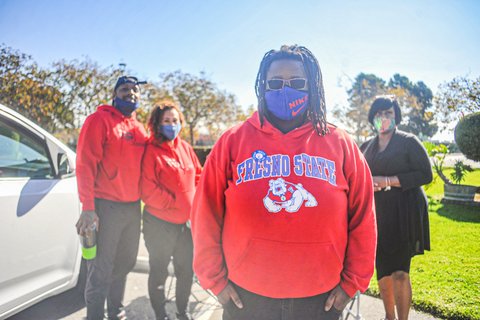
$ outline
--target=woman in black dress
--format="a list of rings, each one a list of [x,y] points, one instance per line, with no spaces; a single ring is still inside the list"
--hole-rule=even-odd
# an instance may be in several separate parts
[[[386,319],[391,320],[396,319],[407,320],[412,298],[412,292],[409,274],[411,257],[430,249],[428,213],[428,205],[426,196],[421,186],[430,183],[432,179],[432,170],[426,150],[418,139],[414,135],[398,130],[397,126],[401,120],[401,112],[397,100],[391,96],[381,96],[374,101],[369,111],[368,120],[374,126],[377,133],[376,137],[364,143],[361,148],[371,169],[374,183],[378,236],[376,263],[377,279],[386,314]],[[394,315],[396,306],[398,318]]]

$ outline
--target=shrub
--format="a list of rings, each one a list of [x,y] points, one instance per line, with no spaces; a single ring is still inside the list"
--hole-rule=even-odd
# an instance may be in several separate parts
[[[212,148],[211,146],[194,146],[193,148],[202,166],[203,166],[206,160],[206,159]]]
[[[480,145],[479,141],[480,135],[480,112],[475,112],[477,113],[470,114],[462,118],[458,123],[455,128],[455,140],[461,152],[469,159],[476,161],[480,161]]]
[[[459,160],[458,159],[455,163],[453,172],[451,173],[451,177],[456,184],[460,184],[465,178],[465,176],[468,172],[472,172],[473,168]]]
[[[448,148],[445,144],[436,144],[428,141],[424,141],[423,144],[428,154],[432,159],[432,164],[433,168],[439,177],[442,179],[445,184],[453,184],[453,182],[443,173],[444,167],[443,167],[446,155],[450,152]],[[433,183],[437,177],[435,177]]]

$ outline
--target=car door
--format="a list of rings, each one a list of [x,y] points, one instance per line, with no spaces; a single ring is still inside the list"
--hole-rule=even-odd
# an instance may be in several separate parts
[[[2,256],[0,260],[0,318],[17,312],[44,298],[61,292],[75,285],[79,270],[80,260],[79,240],[74,227],[80,211],[75,175],[68,168],[69,160],[67,154],[75,156],[71,150],[67,150],[45,132],[28,122],[24,122],[21,118],[0,112],[0,252]]]

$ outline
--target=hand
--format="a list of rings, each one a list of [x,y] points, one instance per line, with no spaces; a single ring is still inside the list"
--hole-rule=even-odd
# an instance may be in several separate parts
[[[380,191],[386,187],[387,187],[387,178],[384,176],[373,176],[373,182],[374,190],[375,192]]]
[[[76,224],[77,234],[81,235],[81,236],[85,235],[85,231],[89,228],[94,224],[95,224],[97,229],[98,229],[99,223],[99,218],[95,211],[82,211],[82,212]]]
[[[325,303],[325,311],[328,311],[327,312],[333,307],[338,310],[341,311],[345,308],[347,304],[350,300],[350,298],[341,287],[340,285],[337,285],[331,292]]]
[[[231,299],[235,305],[239,308],[241,309],[243,308],[243,304],[233,286],[229,283],[228,283],[226,287],[219,293],[217,297],[219,302],[223,305],[227,304]]]

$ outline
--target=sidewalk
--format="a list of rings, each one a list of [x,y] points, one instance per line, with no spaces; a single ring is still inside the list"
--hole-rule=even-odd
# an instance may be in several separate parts
[[[383,319],[385,315],[384,313],[383,304],[381,299],[365,295],[360,295],[360,313],[363,319],[370,320],[370,319],[375,320]],[[436,318],[429,314],[424,313],[411,309],[409,315],[409,320],[424,320],[439,319],[441,318]],[[350,317],[347,319],[354,319],[356,318]]]
[[[189,307],[195,320],[221,320],[222,312],[221,305],[217,302],[215,298],[201,288],[198,283],[194,283],[190,300]],[[381,299],[365,295],[360,295],[359,303],[355,302],[351,308],[354,313],[349,315],[345,311],[343,320],[357,320],[361,319],[368,320],[378,320],[384,318],[383,304]],[[144,245],[143,236],[140,240],[140,245],[139,254],[134,272],[148,273],[148,253]],[[409,316],[409,320],[430,320],[439,319],[428,314],[416,311],[411,309]],[[175,283],[173,279],[168,277],[166,286],[167,296],[173,299],[173,288]],[[167,310],[173,320],[174,319],[175,309],[174,302],[167,303]],[[358,309],[361,317],[355,317]],[[346,308],[350,307],[350,302]]]

